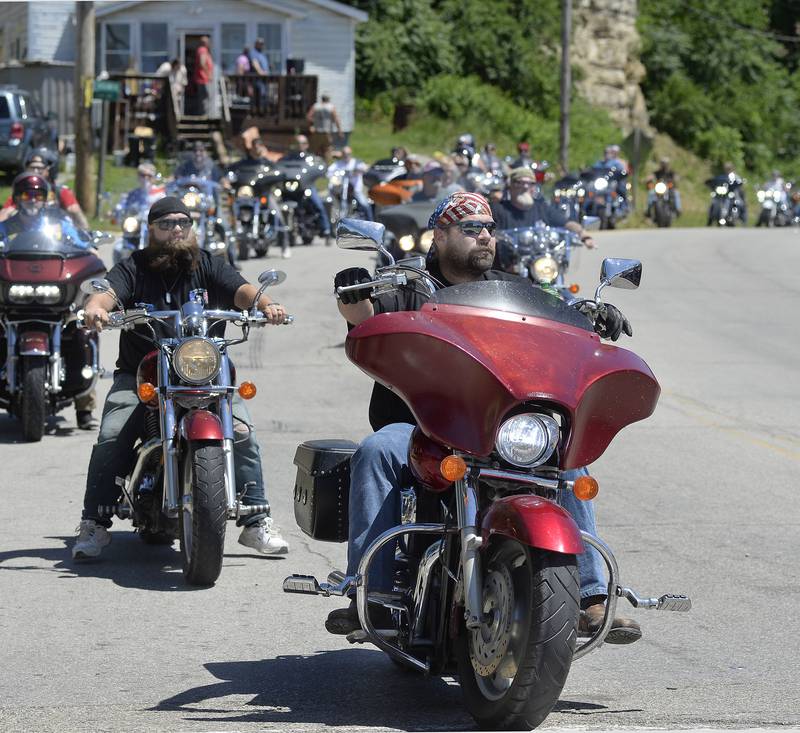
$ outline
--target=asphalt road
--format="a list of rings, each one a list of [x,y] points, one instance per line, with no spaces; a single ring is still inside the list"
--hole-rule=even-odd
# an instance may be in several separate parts
[[[292,512],[293,458],[296,445],[307,438],[364,436],[370,382],[343,355],[344,328],[331,298],[331,276],[339,268],[367,261],[368,255],[317,246],[296,250],[292,260],[247,261],[244,273],[254,279],[260,269],[275,266],[290,276],[273,294],[297,316],[293,327],[264,329],[239,353],[239,375],[256,381],[259,391],[252,408],[263,451],[273,513],[292,549],[280,559],[261,558],[240,545],[230,524],[222,577],[213,589],[190,589],[183,584],[177,548],[144,547],[126,522],[115,523],[114,541],[97,564],[73,564],[68,551],[81,508],[86,468],[94,436],[74,429],[74,413],[64,411],[40,444],[20,444],[16,422],[0,417],[0,491],[0,731],[66,731],[469,730],[457,683],[401,672],[373,647],[353,647],[324,631],[323,620],[335,600],[282,594],[281,579],[293,572],[326,573],[344,564],[344,546],[310,541],[294,525]],[[592,470],[599,481],[598,515],[601,534],[617,552],[623,581],[646,595],[684,591],[695,601],[690,615],[634,611],[645,637],[632,647],[604,647],[576,664],[548,727],[751,727],[800,724],[797,635],[800,533],[797,478],[800,466],[799,387],[800,235],[790,231],[676,229],[599,234],[600,250],[583,254],[572,275],[589,292],[596,282],[602,255],[638,257],[645,265],[639,291],[607,290],[606,298],[622,307],[634,325],[634,338],[624,343],[646,358],[664,388],[655,416],[622,432]],[[111,369],[117,336],[102,336],[103,362]],[[111,382],[100,381],[101,398]]]

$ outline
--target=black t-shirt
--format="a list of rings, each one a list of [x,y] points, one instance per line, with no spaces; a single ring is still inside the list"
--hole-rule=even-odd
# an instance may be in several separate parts
[[[201,250],[197,268],[191,271],[157,273],[147,266],[146,250],[139,250],[113,267],[106,276],[125,309],[134,307],[136,303],[154,304],[156,310],[176,310],[187,300],[190,290],[203,289],[207,291],[209,308],[234,309],[234,296],[238,289],[248,281],[222,258]],[[154,348],[151,340],[138,334],[151,334],[145,325],[138,325],[132,331],[121,331],[119,355],[116,365],[119,370],[134,374],[142,358]],[[171,330],[153,323],[158,334],[165,337],[172,335]],[[170,303],[165,299],[168,292],[170,296]]]
[[[376,382],[373,388],[369,409],[369,418],[372,428],[376,431],[392,423],[405,423],[416,424],[416,420],[406,403],[395,393],[384,386]],[[376,314],[382,313],[419,310],[428,300],[428,291],[415,281],[408,287],[399,289],[394,293],[375,299],[373,305]],[[522,281],[530,285],[530,281],[512,274],[496,270],[489,270],[481,275],[480,280]],[[431,263],[428,270],[432,276],[447,286],[451,285],[444,277],[435,263]]]
[[[541,197],[535,197],[533,206],[529,209],[520,209],[512,205],[509,200],[505,200],[491,204],[492,214],[498,230],[503,230],[524,227],[530,227],[539,221],[543,221],[547,226],[564,227],[567,222],[567,216],[559,209],[551,205]]]

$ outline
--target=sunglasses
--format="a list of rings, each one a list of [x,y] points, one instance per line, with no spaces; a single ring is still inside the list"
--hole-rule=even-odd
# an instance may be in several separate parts
[[[177,225],[182,231],[186,231],[190,229],[193,223],[191,219],[186,217],[175,219],[163,219],[155,222],[156,227],[161,231],[166,232],[173,230]]]
[[[460,230],[462,234],[474,237],[478,237],[485,228],[491,236],[493,235],[497,226],[495,222],[463,221],[455,224]]]
[[[45,201],[47,197],[46,193],[42,191],[38,191],[30,192],[25,191],[20,194],[20,199],[25,202],[36,201]]]

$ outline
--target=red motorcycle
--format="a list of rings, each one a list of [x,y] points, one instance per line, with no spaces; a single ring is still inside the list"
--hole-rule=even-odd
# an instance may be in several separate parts
[[[361,629],[348,635],[349,642],[373,642],[399,664],[431,675],[458,674],[467,709],[482,728],[528,730],[541,724],[557,701],[573,661],[600,645],[611,627],[619,596],[638,607],[686,611],[692,606],[688,597],[666,595],[649,600],[620,585],[616,560],[605,543],[580,531],[569,514],[555,503],[556,491],[570,488],[582,500],[597,494],[597,481],[588,475],[567,483],[561,473],[596,461],[621,429],[652,414],[661,389],[647,365],[631,351],[600,342],[589,319],[556,296],[522,282],[480,281],[436,290],[417,257],[377,269],[374,280],[347,289],[370,287],[378,296],[419,279],[429,287],[430,299],[420,311],[376,315],[351,330],[346,343],[347,356],[371,377],[394,390],[411,408],[418,422],[409,446],[410,465],[417,481],[415,512],[404,505],[404,523],[383,533],[368,547],[354,577],[336,571],[322,584],[312,576],[294,575],[284,581],[285,592],[342,596],[355,589]],[[355,445],[313,440],[298,448],[294,512],[303,531],[318,539],[343,541],[347,538],[348,462]],[[599,551],[608,568],[608,600],[604,622],[598,632],[578,645],[579,587],[576,558],[588,543]],[[384,251],[382,225],[346,220],[337,229],[339,247]],[[369,569],[378,550],[398,541],[394,590],[390,594],[369,592]],[[606,259],[594,303],[601,309],[600,292],[606,286],[636,288],[642,271],[639,261]],[[368,603],[391,609],[393,629],[376,631],[368,614]]]
[[[84,298],[78,289],[84,280],[103,275],[105,266],[92,247],[104,237],[96,232],[94,237],[52,220],[38,229],[10,235],[7,240],[0,240],[0,362],[0,405],[21,420],[23,436],[28,441],[40,441],[43,435],[46,419],[92,389],[99,373],[99,357],[97,335],[76,326],[76,314]]]

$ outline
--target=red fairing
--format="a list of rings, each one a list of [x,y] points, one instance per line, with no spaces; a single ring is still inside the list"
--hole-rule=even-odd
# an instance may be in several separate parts
[[[99,275],[105,272],[105,267],[102,261],[92,253],[88,252],[84,255],[65,259],[52,257],[27,259],[23,258],[0,258],[0,279],[10,282],[37,284],[38,283],[66,283],[73,282],[77,284],[93,276]]]
[[[181,427],[180,432],[183,437],[188,440],[223,440],[223,431],[221,423],[218,417],[212,413],[204,410],[190,410],[181,421]]]
[[[661,389],[647,364],[632,351],[601,343],[597,334],[555,321],[482,308],[428,303],[420,311],[388,313],[374,316],[350,331],[345,347],[349,358],[370,376],[396,392],[408,404],[425,434],[446,446],[481,457],[492,453],[499,424],[513,407],[531,401],[547,401],[560,409],[569,420],[569,436],[561,451],[561,469],[580,467],[596,460],[622,428],[653,413]]]
[[[37,331],[27,331],[19,335],[18,344],[18,351],[20,355],[50,355],[50,338],[49,333]]]
[[[516,495],[494,501],[481,521],[481,532],[485,549],[491,536],[497,534],[514,539],[525,545],[545,550],[566,554],[580,554],[584,552],[584,547],[580,532],[575,522],[566,510],[552,502],[537,496],[529,495]]]

